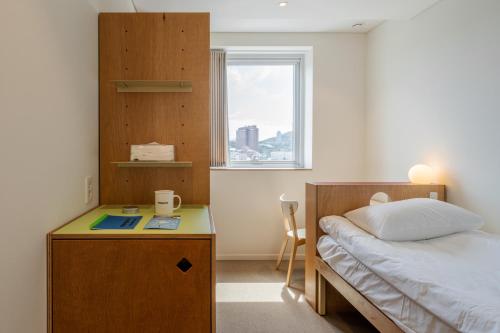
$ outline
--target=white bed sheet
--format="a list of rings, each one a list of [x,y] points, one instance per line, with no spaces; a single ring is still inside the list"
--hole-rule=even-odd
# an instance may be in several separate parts
[[[328,264],[351,285],[368,299],[390,318],[406,333],[452,333],[457,332],[445,323],[385,281],[346,251],[329,235],[323,235],[318,241],[317,246],[319,253],[324,261]]]
[[[500,332],[500,236],[478,231],[464,232],[428,240],[408,242],[392,242],[379,240],[351,223],[346,219],[335,217],[323,217],[319,225],[344,249],[382,279],[451,327],[461,332]]]

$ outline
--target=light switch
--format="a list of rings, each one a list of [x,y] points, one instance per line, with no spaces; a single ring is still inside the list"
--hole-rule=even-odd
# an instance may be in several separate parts
[[[430,192],[429,194],[429,198],[431,199],[438,200],[438,193],[436,192]]]

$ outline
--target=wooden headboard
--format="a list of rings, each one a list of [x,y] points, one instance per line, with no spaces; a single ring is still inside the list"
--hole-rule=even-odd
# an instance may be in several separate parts
[[[332,215],[342,215],[351,210],[369,205],[370,199],[375,193],[384,192],[390,197],[392,201],[423,197],[428,198],[431,192],[436,192],[439,200],[445,200],[445,186],[436,184],[428,185],[419,185],[407,183],[392,183],[382,182],[374,183],[364,182],[360,183],[344,182],[312,182],[306,184],[306,254],[305,277],[305,292],[307,301],[316,309],[316,274],[314,265],[314,261],[317,254],[316,244],[318,239],[323,233],[318,224],[321,217]]]

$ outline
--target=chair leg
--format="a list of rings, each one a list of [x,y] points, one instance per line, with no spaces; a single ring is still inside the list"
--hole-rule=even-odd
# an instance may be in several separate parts
[[[294,267],[294,263],[296,254],[297,248],[298,247],[295,239],[294,239],[291,253],[289,261],[289,265],[286,283],[287,287],[291,286],[290,285],[291,280],[291,276],[293,272]]]
[[[280,264],[281,264],[284,253],[285,252],[288,241],[288,238],[285,234],[285,237],[282,243],[281,250],[280,248],[280,253],[277,260],[276,269],[279,269]]]

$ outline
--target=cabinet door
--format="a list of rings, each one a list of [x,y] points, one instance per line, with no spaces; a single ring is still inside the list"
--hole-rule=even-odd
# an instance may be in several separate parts
[[[170,240],[148,239],[146,240],[52,240],[52,310],[53,332],[145,332],[211,332],[211,251],[210,240]]]

